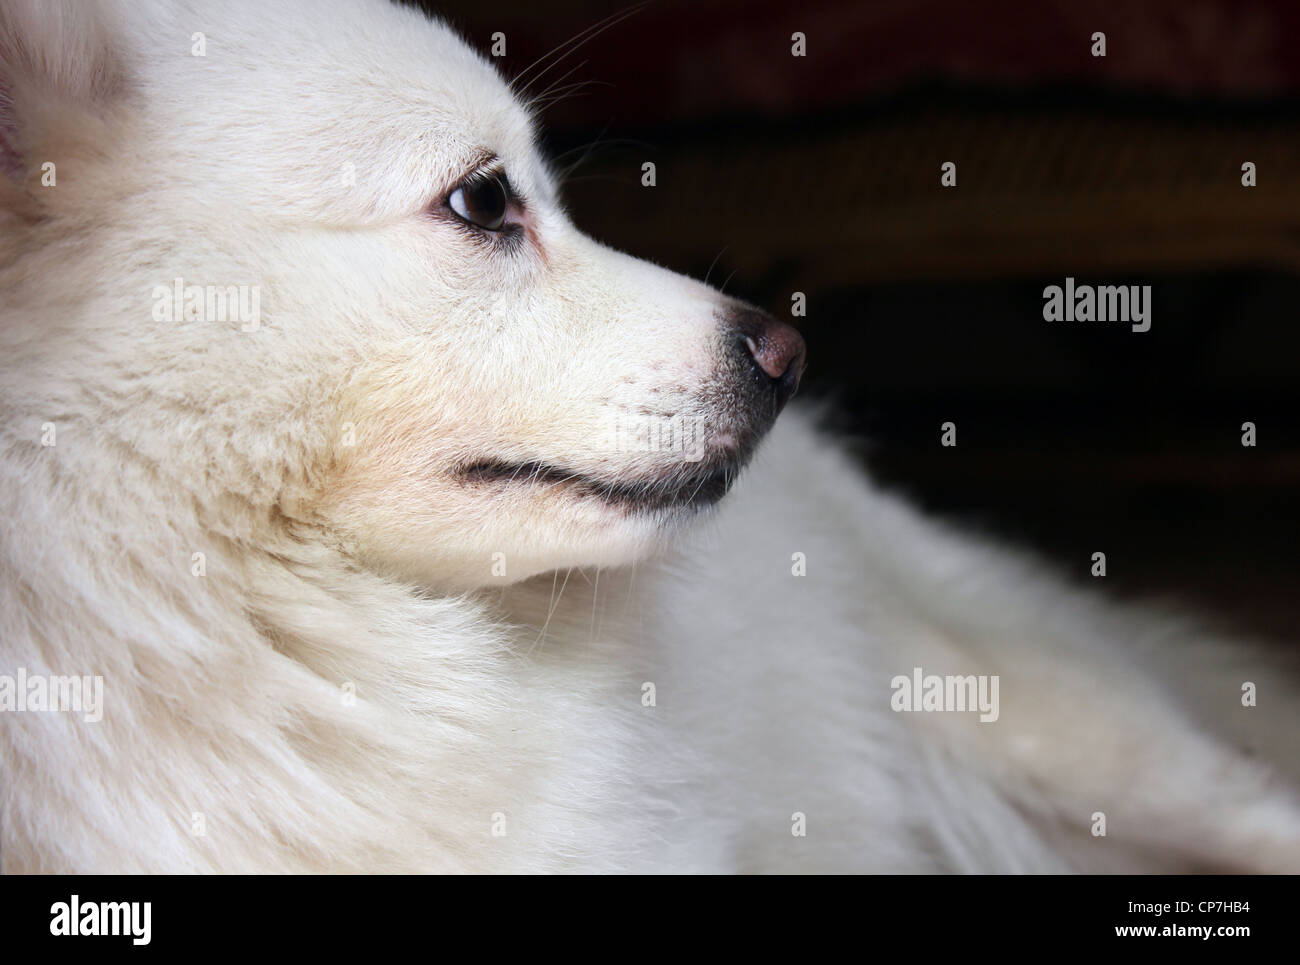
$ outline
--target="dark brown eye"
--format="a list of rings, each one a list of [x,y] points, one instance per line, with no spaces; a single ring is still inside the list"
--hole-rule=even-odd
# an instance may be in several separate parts
[[[461,184],[448,196],[448,205],[456,215],[468,223],[489,231],[499,231],[505,222],[509,199],[508,190],[496,175],[475,175]]]

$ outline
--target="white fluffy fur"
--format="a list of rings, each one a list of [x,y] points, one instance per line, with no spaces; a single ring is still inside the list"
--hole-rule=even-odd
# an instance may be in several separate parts
[[[585,240],[564,218],[522,107],[491,69],[442,26],[380,0],[69,3],[5,1],[0,7],[0,115],[9,153],[30,174],[0,188],[0,513],[0,673],[101,674],[106,680],[103,722],[58,713],[0,713],[0,861],[7,872],[740,870],[1025,871],[1225,868],[1300,871],[1300,805],[1282,772],[1297,763],[1295,689],[1261,653],[1172,617],[1115,606],[1058,582],[1034,562],[941,530],[872,487],[799,410],[784,415],[747,475],[712,517],[631,516],[556,484],[488,491],[455,481],[451,468],[472,458],[542,459],[601,475],[671,472],[667,455],[599,452],[590,442],[610,413],[711,414],[700,388],[718,350],[717,292]],[[508,255],[423,212],[488,149],[528,200],[528,243]],[[1001,718],[891,712],[889,681],[911,669],[1001,675]],[[150,292],[179,276],[188,283],[261,286],[263,324],[153,321]],[[1240,707],[1241,681],[1259,684],[1260,707]],[[57,187],[39,183],[44,160],[57,162]],[[1093,811],[1107,813],[1107,837],[1090,835]],[[791,813],[807,814],[807,836],[791,835]],[[794,552],[807,554],[807,576],[790,575]],[[43,424],[57,425],[57,445],[40,445]],[[642,683],[656,684],[656,706],[642,706]],[[208,54],[191,56],[192,34],[202,31]],[[191,575],[193,553],[206,554],[206,576]]]

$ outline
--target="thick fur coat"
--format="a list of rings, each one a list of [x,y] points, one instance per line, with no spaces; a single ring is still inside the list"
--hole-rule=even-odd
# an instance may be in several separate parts
[[[1036,561],[940,528],[875,488],[799,408],[782,415],[734,489],[712,508],[689,502],[698,464],[679,453],[607,444],[611,420],[697,419],[709,427],[705,460],[732,476],[768,424],[747,405],[726,325],[738,306],[712,289],[589,241],[566,220],[524,101],[446,27],[383,0],[0,2],[0,516],[0,674],[102,676],[103,720],[65,712],[0,712],[0,864],[5,872],[479,871],[940,871],[1197,870],[1300,871],[1296,687],[1267,652],[1211,633],[1181,617],[1115,605],[1056,579]],[[896,712],[890,681],[914,670],[999,677],[999,715]],[[453,193],[486,168],[510,181],[509,230],[483,232],[457,216]],[[256,292],[256,313],[187,312],[167,299],[176,284]],[[1242,683],[1258,685],[1258,707],[1242,706]]]

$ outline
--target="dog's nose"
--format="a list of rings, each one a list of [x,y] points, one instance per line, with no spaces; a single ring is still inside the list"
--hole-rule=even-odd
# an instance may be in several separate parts
[[[750,308],[741,308],[732,313],[730,320],[733,330],[737,333],[738,343],[756,374],[769,385],[775,393],[777,408],[783,406],[794,393],[799,383],[806,362],[806,350],[804,340],[794,328],[761,311]]]

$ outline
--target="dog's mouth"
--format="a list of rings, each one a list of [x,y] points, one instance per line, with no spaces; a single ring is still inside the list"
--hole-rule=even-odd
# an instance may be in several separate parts
[[[655,479],[625,480],[601,478],[539,461],[515,463],[493,459],[476,462],[461,469],[458,475],[468,484],[490,484],[502,486],[561,487],[584,497],[593,498],[634,511],[668,510],[683,508],[704,508],[717,502],[727,493],[743,467],[743,459],[733,459],[720,463],[695,466],[688,472],[678,472]]]

